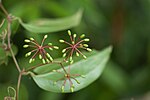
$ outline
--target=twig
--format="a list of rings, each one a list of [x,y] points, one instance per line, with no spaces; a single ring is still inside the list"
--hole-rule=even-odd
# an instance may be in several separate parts
[[[19,100],[19,92],[21,80],[22,76],[22,71],[19,75],[18,80],[16,93],[17,94],[16,99],[17,100]]]

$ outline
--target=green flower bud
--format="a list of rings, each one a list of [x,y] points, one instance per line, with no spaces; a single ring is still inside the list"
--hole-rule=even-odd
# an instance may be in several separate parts
[[[29,47],[29,45],[24,45],[23,48],[25,48]]]
[[[90,40],[87,38],[85,39],[83,40],[87,42]]]
[[[64,58],[66,55],[66,53],[64,53],[63,56]]]
[[[27,43],[31,42],[31,41],[27,39],[23,40]]]
[[[59,49],[59,47],[55,46],[54,45],[54,49]]]
[[[49,35],[45,35],[44,38],[46,39],[48,36]]]
[[[62,52],[63,53],[67,50],[65,49],[63,49]]]
[[[83,57],[84,58],[86,59],[87,58],[84,54]]]
[[[92,49],[88,48],[87,47],[87,51],[92,51]]]
[[[47,63],[45,61],[45,59],[42,59],[43,64]]]
[[[75,39],[77,35],[75,34],[73,36]]]
[[[85,36],[85,34],[83,34],[79,37],[82,38],[86,37]]]
[[[76,52],[76,56],[79,56],[79,54],[80,53]]]
[[[68,35],[71,36],[71,32],[72,31],[68,30]]]
[[[61,89],[62,92],[64,92],[64,86],[62,86]]]
[[[35,38],[31,38],[29,39],[33,41],[34,39]]]
[[[42,59],[42,55],[40,53],[39,55],[39,59]]]
[[[64,43],[66,41],[63,40],[59,40],[59,42]]]

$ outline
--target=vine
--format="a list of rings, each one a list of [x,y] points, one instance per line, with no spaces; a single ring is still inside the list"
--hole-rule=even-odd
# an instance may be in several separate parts
[[[38,57],[42,62],[42,63],[35,66],[30,66],[30,67],[26,69],[21,67],[20,66],[15,56],[15,54],[12,48],[11,38],[12,32],[12,23],[14,20],[18,20],[18,22],[28,30],[32,30],[33,27],[36,28],[38,28],[37,27],[29,25],[23,23],[23,21],[19,18],[8,13],[4,6],[3,5],[1,1],[0,3],[0,7],[3,12],[5,16],[5,18],[0,25],[0,28],[2,28],[6,20],[7,22],[7,28],[3,30],[1,34],[0,35],[0,40],[2,41],[2,45],[0,48],[3,48],[6,52],[6,50],[10,52],[13,60],[14,62],[19,75],[18,74],[18,79],[16,89],[12,88],[14,87],[10,87],[9,86],[8,91],[9,96],[5,97],[4,100],[7,100],[13,98],[13,99],[18,100],[19,100],[19,94],[22,77],[22,76],[26,76],[30,74],[36,82],[35,75],[36,77],[34,70],[38,68],[41,68],[46,65],[52,65],[56,64],[58,65],[60,69],[58,70],[55,69],[51,71],[54,74],[61,74],[61,77],[54,80],[53,81],[56,85],[58,81],[62,82],[61,86],[60,88],[61,92],[66,92],[65,89],[65,87],[68,80],[70,91],[70,92],[74,92],[75,86],[74,84],[80,84],[80,82],[77,78],[77,77],[84,78],[86,77],[81,73],[81,74],[77,72],[78,73],[72,73],[71,70],[74,63],[74,57],[72,56],[76,55],[78,58],[81,54],[82,58],[86,59],[87,57],[83,52],[82,54],[81,50],[85,50],[90,52],[93,50],[89,48],[88,44],[86,44],[84,43],[91,41],[87,38],[85,38],[85,34],[83,34],[78,37],[77,34],[72,34],[70,30],[68,30],[68,34],[70,39],[70,41],[63,40],[59,40],[60,43],[63,43],[67,45],[68,46],[63,49],[62,50],[62,60],[56,60],[51,56],[51,52],[55,50],[59,49],[59,47],[54,45],[50,42],[47,44],[44,43],[45,41],[48,37],[48,35],[45,35],[42,40],[41,43],[39,43],[32,37],[28,39],[23,40],[26,44],[22,47],[33,49],[24,55],[27,57],[31,56],[30,60],[29,58],[29,63],[33,63]],[[100,62],[96,60],[92,60],[96,62],[90,62],[92,63],[99,64],[103,65],[100,68],[100,70],[103,70],[103,68],[105,65],[109,57],[110,51],[111,53],[111,48],[109,48],[105,50],[100,54],[96,55],[94,59],[98,56],[102,57],[100,56],[106,55],[106,59],[105,59]],[[100,76],[101,72],[97,72],[100,73],[92,79],[84,86],[80,87],[78,90],[82,88],[83,88],[91,83]],[[90,67],[93,68],[94,69],[91,69],[89,68],[87,72],[92,71],[90,70],[95,70],[97,65],[92,64],[94,65]],[[12,98],[11,95],[9,93],[10,89],[14,91],[14,95]],[[74,16],[70,18],[71,22],[73,20]],[[68,64],[68,67],[65,67],[64,64]],[[79,67],[78,70],[80,70]],[[66,29],[68,28],[67,26]]]

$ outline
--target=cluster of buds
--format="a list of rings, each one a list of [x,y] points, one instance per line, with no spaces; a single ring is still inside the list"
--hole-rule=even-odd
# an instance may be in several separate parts
[[[73,83],[72,80],[74,80],[79,84],[81,83],[75,78],[79,76],[85,78],[82,75],[78,74],[71,74],[70,71],[70,67],[69,65],[68,70],[67,72],[62,63],[65,61],[66,62],[70,61],[70,64],[74,63],[73,62],[73,56],[75,52],[76,56],[80,56],[81,54],[86,60],[86,56],[81,52],[81,49],[89,51],[93,51],[88,47],[88,45],[84,43],[89,41],[89,39],[87,38],[83,38],[86,36],[83,34],[79,37],[77,39],[77,35],[75,34],[72,35],[70,30],[68,30],[68,34],[70,38],[71,43],[68,42],[64,40],[59,40],[59,42],[67,44],[69,47],[64,48],[62,51],[64,59],[61,63],[57,63],[60,64],[63,69],[63,72],[57,70],[53,70],[53,72],[55,72],[59,73],[63,75],[63,77],[55,82],[53,83],[58,83],[56,82],[60,80],[64,80],[64,81],[61,87],[61,91],[64,92],[65,90],[65,86],[67,81],[69,82],[70,86],[70,91],[73,92],[74,92],[74,88],[75,88]],[[33,50],[27,53],[26,54],[25,56],[27,57],[31,55],[34,51],[35,52],[29,61],[29,63],[31,63],[36,59],[34,58],[38,55],[40,60],[42,60],[43,64],[48,63],[53,61],[53,59],[49,53],[47,53],[45,49],[47,48],[51,50],[55,49],[59,49],[58,48],[57,46],[53,46],[52,43],[48,43],[48,45],[43,45],[44,42],[47,37],[47,35],[45,35],[40,46],[33,38],[27,39],[25,41],[26,43],[30,43],[33,45],[27,44],[23,46],[25,48],[30,47],[34,48]]]
[[[26,48],[30,47],[35,48],[33,50],[27,53],[26,54],[25,56],[27,57],[31,55],[33,54],[31,53],[34,53],[32,57],[30,58],[29,63],[31,63],[35,61],[35,57],[38,56],[39,56],[39,59],[41,59],[44,65],[46,62],[49,63],[53,61],[53,60],[52,56],[45,50],[46,48],[50,50],[57,49],[59,49],[59,47],[51,45],[53,44],[51,43],[46,44],[48,45],[44,45],[44,43],[45,39],[49,36],[45,35],[43,39],[41,44],[39,45],[34,38],[26,39],[25,40],[26,43],[30,43],[31,44],[27,44],[22,47]]]
[[[84,44],[84,42],[88,42],[90,40],[88,38],[84,38],[85,36],[85,34],[83,34],[79,37],[76,39],[77,35],[75,34],[72,35],[70,30],[68,30],[68,34],[70,38],[71,43],[68,42],[64,40],[59,40],[59,42],[67,44],[69,47],[67,47],[62,50],[63,56],[64,58],[65,56],[65,61],[68,61],[69,58],[71,65],[73,62],[73,54],[76,53],[76,56],[82,55],[84,59],[85,58],[86,60],[86,56],[80,51],[80,49],[84,49],[88,51],[92,51],[90,48],[89,49],[87,44]]]
[[[64,89],[67,81],[69,82],[70,87],[70,91],[73,92],[74,92],[74,88],[75,88],[73,83],[72,80],[72,79],[75,80],[79,85],[80,83],[75,77],[81,76],[79,77],[86,78],[82,75],[78,74],[71,74],[70,71],[70,65],[68,68],[68,71],[65,73],[62,72],[57,70],[53,70],[53,72],[56,72],[61,74],[65,77],[63,77],[60,79],[54,82],[55,85],[58,81],[63,80],[64,80],[63,85],[61,87],[61,91],[63,92],[66,90]]]

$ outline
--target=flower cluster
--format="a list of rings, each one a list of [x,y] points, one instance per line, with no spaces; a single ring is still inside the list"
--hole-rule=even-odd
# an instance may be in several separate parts
[[[73,62],[73,55],[75,51],[76,55],[77,56],[82,55],[84,59],[85,58],[87,57],[80,51],[80,49],[84,49],[88,51],[92,51],[89,47],[88,49],[88,45],[83,43],[83,42],[87,42],[90,40],[88,38],[84,38],[85,36],[85,34],[83,34],[77,39],[76,40],[77,35],[75,34],[72,35],[70,30],[68,30],[68,34],[70,38],[71,43],[68,42],[64,40],[59,40],[59,42],[67,44],[69,47],[67,47],[62,50],[63,56],[64,58],[65,56],[65,61],[68,61],[69,58],[71,65]]]
[[[26,54],[25,56],[27,57],[31,55],[33,53],[34,53],[29,61],[29,63],[31,63],[36,59],[34,58],[38,55],[40,60],[42,60],[43,64],[48,63],[53,61],[53,63],[55,62],[60,65],[63,70],[63,72],[57,70],[53,70],[53,72],[56,72],[62,74],[63,76],[62,78],[56,81],[56,82],[62,80],[64,80],[62,85],[61,87],[61,91],[64,92],[65,90],[65,86],[67,81],[69,82],[70,86],[70,91],[73,92],[75,87],[74,86],[73,82],[71,81],[74,80],[79,84],[81,83],[75,78],[79,76],[82,77],[83,77],[82,75],[78,74],[72,74],[70,73],[71,65],[69,65],[67,72],[63,65],[63,63],[65,63],[69,61],[70,61],[70,64],[74,63],[73,62],[73,56],[75,53],[77,57],[78,56],[82,55],[84,59],[85,58],[87,57],[81,52],[81,49],[89,51],[93,51],[89,48],[88,49],[88,44],[86,44],[84,43],[89,41],[89,39],[84,37],[86,36],[83,34],[79,37],[78,38],[76,34],[71,34],[71,32],[72,31],[68,30],[68,34],[70,38],[70,42],[63,40],[59,40],[59,42],[64,43],[68,45],[68,47],[64,48],[62,51],[64,59],[64,60],[60,62],[54,61],[53,60],[53,59],[49,53],[44,50],[47,48],[51,50],[55,49],[59,49],[58,48],[57,46],[53,46],[52,43],[48,43],[48,45],[43,45],[45,40],[47,37],[47,35],[45,35],[43,39],[41,44],[40,45],[32,38],[24,40],[26,41],[24,42],[29,43],[31,44],[27,44],[23,46],[25,48],[30,47],[34,48],[33,50],[27,53]]]
[[[44,45],[44,43],[45,39],[49,36],[45,35],[43,39],[41,44],[40,45],[36,42],[37,41],[33,39],[35,38],[26,39],[25,41],[26,43],[30,43],[31,44],[27,44],[23,46],[25,48],[30,47],[35,48],[33,50],[25,54],[27,55],[24,56],[28,57],[29,56],[33,53],[34,53],[32,57],[30,58],[29,63],[31,63],[35,61],[35,57],[38,56],[39,56],[39,59],[41,59],[44,65],[47,61],[48,64],[51,60],[52,63],[53,59],[52,56],[44,49],[48,48],[49,50],[58,49],[60,48],[56,46],[51,45],[53,44],[52,43],[48,43],[48,45]]]
[[[64,89],[67,81],[69,82],[70,87],[70,91],[73,92],[74,92],[74,88],[75,88],[73,83],[71,79],[75,80],[79,85],[81,83],[74,77],[81,76],[83,79],[84,77],[85,76],[78,74],[71,74],[70,71],[70,66],[68,67],[68,71],[65,73],[62,72],[57,70],[53,70],[53,72],[56,72],[61,74],[65,76],[55,82],[55,85],[58,81],[63,80],[64,80],[63,85],[61,87],[61,91],[63,92],[66,90]]]

